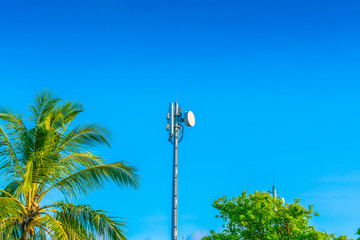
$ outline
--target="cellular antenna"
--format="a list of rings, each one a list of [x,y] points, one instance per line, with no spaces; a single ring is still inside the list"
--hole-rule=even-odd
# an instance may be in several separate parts
[[[183,122],[188,127],[193,127],[195,124],[195,119],[194,114],[190,111],[185,112],[184,114],[177,101],[174,103],[170,103],[169,111],[167,115],[167,130],[169,134],[169,140],[173,146],[173,171],[172,194],[172,213],[171,236],[171,240],[178,240],[178,186],[177,188],[178,182],[178,144],[183,138],[184,133],[184,129]],[[181,137],[179,141],[179,130],[181,130]]]
[[[285,198],[282,198],[280,195],[279,191],[276,189],[275,184],[275,173],[273,176],[273,184],[272,191],[268,191],[268,193],[270,193],[274,198],[278,198],[282,200],[283,203],[285,203]]]

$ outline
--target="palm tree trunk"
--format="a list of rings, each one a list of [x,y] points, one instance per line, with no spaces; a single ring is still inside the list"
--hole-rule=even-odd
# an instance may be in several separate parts
[[[30,229],[28,228],[26,223],[25,222],[22,226],[21,239],[22,240],[28,240],[29,236],[29,231]]]

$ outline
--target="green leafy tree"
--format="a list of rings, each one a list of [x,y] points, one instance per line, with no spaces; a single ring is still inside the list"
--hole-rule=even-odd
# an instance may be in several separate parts
[[[74,121],[83,110],[82,105],[76,102],[62,100],[54,97],[46,90],[36,96],[34,105],[30,106],[31,115],[23,117],[7,108],[0,108],[0,119],[4,121],[0,129],[0,175],[4,188],[0,192],[0,239],[19,239],[23,240],[32,239],[40,240],[44,239],[75,240],[100,239],[100,235],[106,239],[125,239],[124,223],[117,218],[109,217],[102,211],[93,209],[87,205],[77,205],[70,202],[86,195],[91,191],[101,188],[106,183],[111,181],[120,186],[138,187],[138,177],[136,168],[131,166],[124,162],[106,163],[103,158],[91,152],[92,148],[98,145],[110,146],[107,139],[107,131],[99,125],[91,123],[84,123],[75,125]],[[58,197],[58,201],[51,201],[46,197],[52,193],[51,199]]]
[[[345,236],[341,236],[337,238],[333,235],[316,231],[314,227],[309,225],[309,219],[319,214],[313,212],[313,207],[305,208],[299,204],[299,200],[295,199],[294,203],[288,204],[284,204],[281,199],[274,198],[268,193],[256,192],[253,194],[247,194],[245,190],[241,196],[230,199],[224,197],[219,199],[214,202],[213,207],[220,211],[219,217],[225,221],[223,232],[216,233],[212,230],[209,236],[201,238],[204,240],[237,240],[241,239],[250,240],[261,240],[266,239],[277,240],[292,239],[315,240],[321,239],[326,240],[334,239],[344,240],[349,239]]]

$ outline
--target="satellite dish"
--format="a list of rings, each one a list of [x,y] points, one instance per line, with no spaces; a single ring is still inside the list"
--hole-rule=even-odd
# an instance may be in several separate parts
[[[184,121],[186,126],[189,127],[193,127],[195,124],[195,117],[192,111],[187,111],[186,113],[185,111],[184,117]]]

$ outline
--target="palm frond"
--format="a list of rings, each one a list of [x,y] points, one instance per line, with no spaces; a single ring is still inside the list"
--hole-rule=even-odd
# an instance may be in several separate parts
[[[1,107],[0,110],[0,119],[4,121],[5,121],[6,125],[9,129],[14,128],[12,129],[17,130],[25,128],[21,115],[19,114],[14,113],[10,108],[5,107]]]
[[[60,106],[59,110],[63,115],[63,123],[66,124],[67,124],[73,121],[78,115],[80,113],[84,111],[82,104],[78,102],[69,101]]]
[[[33,116],[33,122],[38,126],[42,123],[43,123],[46,118],[51,114],[56,107],[58,103],[61,99],[57,98],[54,98],[52,94],[48,90],[44,90],[37,94],[34,100],[35,104],[30,106],[30,111],[32,112]]]
[[[7,205],[7,204],[11,204],[14,207],[16,207],[16,209],[25,210],[25,208],[21,202],[20,200],[19,200],[10,193],[3,190],[0,190],[0,192],[3,196],[0,197],[0,201],[5,201],[2,203],[8,203],[4,205],[0,204],[0,208],[2,207],[6,207]]]
[[[43,213],[43,216],[41,217],[44,224],[43,223],[43,227],[45,224],[45,228],[49,229],[53,237],[52,238],[52,239],[65,240],[72,240],[64,228],[62,222],[54,218],[54,217],[47,213]]]
[[[9,194],[15,198],[18,199],[20,198],[19,191],[20,182],[18,181],[13,181],[6,185],[3,191],[0,191],[0,197],[4,197],[9,195]]]
[[[106,138],[109,134],[108,130],[101,126],[97,124],[91,123],[85,123],[75,127],[70,131],[67,134],[63,139],[59,147],[59,150],[72,150],[73,147],[77,148],[78,147],[84,148],[85,147],[93,147],[99,145],[103,145],[110,146],[110,145]]]
[[[76,233],[85,230],[93,234],[91,235],[97,237],[93,239],[100,239],[100,237],[104,237],[105,239],[120,240],[126,240],[125,234],[126,235],[124,228],[125,227],[124,223],[120,221],[116,218],[108,217],[104,211],[92,209],[89,205],[76,205],[69,203],[62,202],[58,202],[55,207],[59,211],[55,214],[55,218],[62,222],[65,227],[70,226],[69,231]],[[78,230],[77,227],[81,227]]]
[[[5,151],[2,152],[3,157],[4,155],[8,157],[1,160],[3,161],[0,162],[4,162],[6,163],[1,165],[0,171],[6,168],[6,169],[9,173],[9,171],[15,172],[17,166],[20,164],[16,153],[15,148],[11,142],[9,138],[2,127],[0,125],[0,148],[5,147]]]
[[[17,223],[17,220],[7,219],[10,220],[5,223],[1,222],[0,225],[0,239],[5,239],[3,240],[12,239],[16,240],[20,239],[21,232],[21,228],[20,227]]]
[[[90,191],[92,191],[102,187],[107,182],[111,181],[115,182],[118,186],[130,186],[136,188],[139,186],[139,177],[137,174],[137,169],[134,167],[126,165],[124,162],[116,162],[118,163],[106,164],[98,165],[81,170],[72,174],[61,180],[57,182],[48,189],[44,191],[41,197],[54,188],[59,190],[67,197],[75,197],[75,198],[79,195],[86,195]]]

